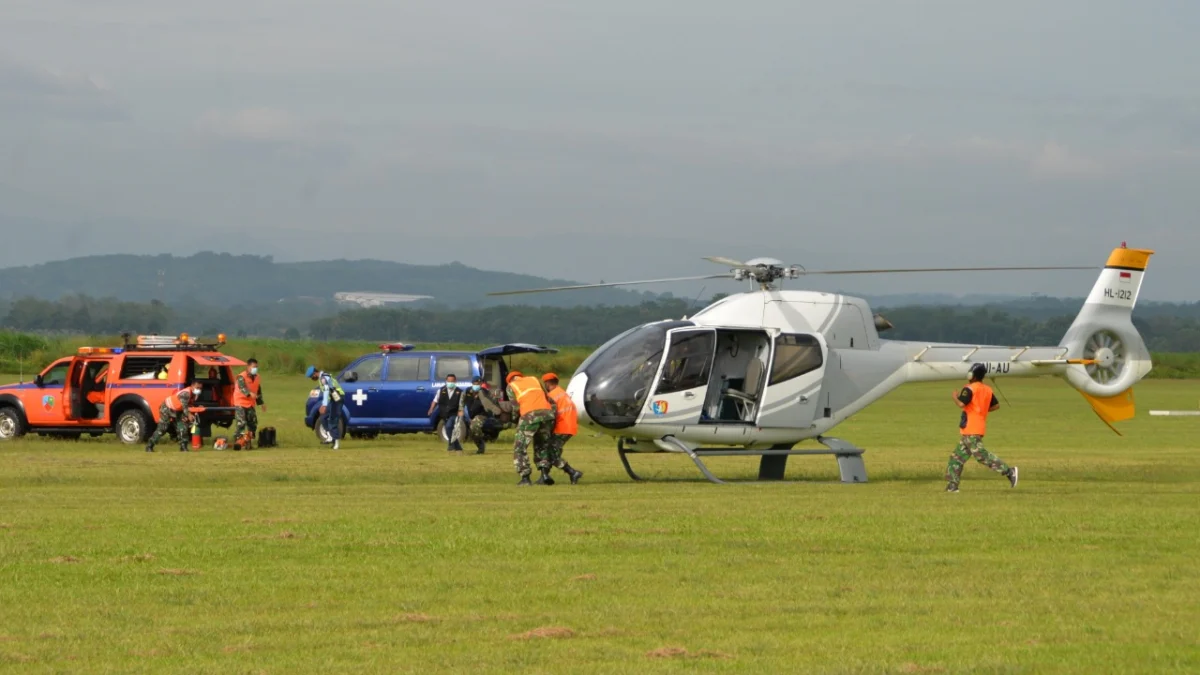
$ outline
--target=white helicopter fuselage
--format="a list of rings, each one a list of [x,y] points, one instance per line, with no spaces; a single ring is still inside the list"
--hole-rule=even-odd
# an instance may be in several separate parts
[[[924,381],[965,380],[973,363],[984,363],[993,377],[1064,375],[1104,417],[1102,409],[1150,371],[1150,356],[1129,319],[1141,283],[1142,271],[1127,272],[1109,260],[1078,318],[1059,345],[1015,347],[883,340],[878,329],[891,327],[863,299],[839,294],[796,290],[763,290],[727,296],[684,320],[645,324],[614,338],[586,359],[567,386],[583,427],[632,441],[647,441],[669,451],[679,451],[679,443],[692,447],[729,446],[747,448],[787,447],[820,436],[904,383]]]

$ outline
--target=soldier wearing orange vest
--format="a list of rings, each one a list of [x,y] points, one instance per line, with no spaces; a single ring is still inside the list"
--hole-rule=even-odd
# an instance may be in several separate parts
[[[256,434],[258,423],[256,411],[256,406],[261,406],[266,410],[261,387],[261,381],[258,375],[258,363],[256,359],[252,358],[247,361],[247,370],[237,375],[233,403],[235,410],[235,416],[234,445],[235,449],[250,449],[252,441]]]
[[[534,444],[535,452],[539,457],[547,452],[546,447],[550,441],[555,420],[555,410],[540,382],[537,378],[523,375],[520,371],[511,371],[506,378],[508,398],[519,408],[519,420],[516,428],[514,446],[514,465],[521,478],[517,486],[532,485],[530,478],[531,471],[527,451],[530,444]],[[537,484],[552,485],[554,481],[549,478],[549,467],[543,470]]]
[[[193,381],[189,387],[171,394],[159,408],[160,420],[158,427],[150,438],[146,447],[146,452],[153,452],[155,444],[169,429],[174,422],[181,451],[188,452],[188,435],[189,423],[194,419],[189,409],[201,394],[202,388],[201,383]]]
[[[577,412],[572,400],[559,385],[558,375],[546,372],[542,377],[548,397],[553,404],[556,412],[556,418],[548,448],[547,457],[538,456],[537,461],[539,469],[543,471],[544,478],[552,485],[552,479],[548,478],[549,466],[557,467],[569,475],[571,484],[577,484],[583,473],[573,468],[562,459],[562,451],[565,445],[578,431]]]
[[[991,388],[982,383],[987,373],[987,367],[979,363],[971,365],[969,383],[960,390],[954,392],[954,401],[962,411],[960,422],[960,442],[952,453],[946,470],[947,492],[958,493],[961,474],[965,463],[971,458],[1008,478],[1011,486],[1016,487],[1018,479],[1018,467],[1010,467],[1002,460],[985,449],[982,443],[986,430],[986,422],[988,414],[998,409],[999,405],[994,396]]]

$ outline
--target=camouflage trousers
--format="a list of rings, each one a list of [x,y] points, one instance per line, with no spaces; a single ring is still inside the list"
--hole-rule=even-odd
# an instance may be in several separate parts
[[[572,435],[552,433],[550,440],[546,445],[544,452],[539,450],[536,455],[536,465],[539,469],[553,467],[561,469],[565,466],[565,462],[562,458],[562,452],[565,445],[572,437]]]
[[[973,456],[976,461],[1001,474],[1008,475],[1010,468],[1004,461],[984,448],[982,441],[983,437],[978,435],[963,435],[959,443],[951,454],[945,473],[945,478],[949,488],[958,488],[964,466]]]
[[[173,423],[175,427],[178,441],[181,445],[187,442],[189,435],[189,424],[191,416],[187,411],[175,411],[163,403],[159,408],[160,421],[155,431],[148,441],[151,446],[155,445],[163,435],[167,434]]]
[[[235,410],[235,417],[234,438],[238,437],[248,428],[252,435],[257,433],[258,421],[256,411],[256,407],[251,407],[237,407]]]
[[[533,443],[535,452],[539,457],[546,452],[546,448],[552,437],[552,430],[555,423],[555,414],[553,410],[546,409],[532,411],[521,416],[516,428],[514,447],[514,465],[518,474],[525,477],[532,473],[527,452],[529,445]]]
[[[472,418],[468,428],[468,438],[481,450],[485,449],[487,431],[491,429],[503,429],[504,425],[497,419],[483,415],[479,415]]]

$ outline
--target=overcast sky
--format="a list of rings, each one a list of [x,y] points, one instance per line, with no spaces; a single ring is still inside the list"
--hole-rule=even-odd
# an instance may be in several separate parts
[[[597,0],[210,0],[188,3],[153,0],[3,0],[0,7],[0,224],[6,231],[0,266],[33,263],[91,253],[246,250],[289,260],[367,257],[419,263],[449,262],[589,281],[721,272],[698,257],[771,255],[812,268],[888,266],[1099,264],[1119,242],[1158,250],[1144,289],[1146,299],[1199,300],[1194,268],[1200,249],[1200,7],[1194,0],[827,1]],[[1084,295],[1095,277],[1090,271],[1049,274],[936,275],[838,280],[843,289],[868,293],[923,290]]]

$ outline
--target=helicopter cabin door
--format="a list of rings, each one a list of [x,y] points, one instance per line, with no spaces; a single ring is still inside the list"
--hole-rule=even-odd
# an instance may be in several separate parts
[[[715,328],[688,328],[672,329],[667,336],[667,349],[654,390],[648,398],[640,422],[683,425],[693,425],[699,422],[709,386],[709,379],[713,369],[717,339]]]
[[[825,369],[827,346],[821,334],[782,333],[775,336],[775,342],[766,391],[758,419],[758,426],[762,428],[808,428],[819,415],[820,397]]]

